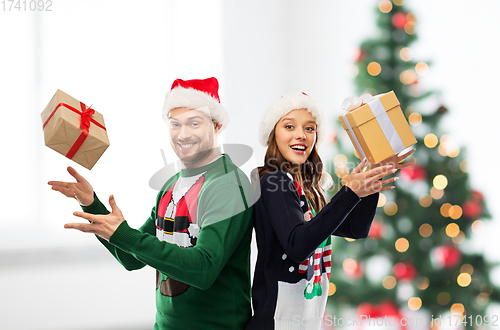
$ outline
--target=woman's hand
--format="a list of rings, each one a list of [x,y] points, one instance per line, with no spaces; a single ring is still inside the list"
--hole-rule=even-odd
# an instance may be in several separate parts
[[[378,167],[384,165],[391,165],[397,170],[410,166],[414,164],[413,162],[409,162],[404,164],[399,164],[402,162],[407,158],[412,155],[415,150],[415,148],[414,148],[401,155],[397,154],[390,157],[380,162],[375,164],[371,164],[367,166],[367,170],[370,170]]]
[[[64,225],[65,228],[70,228],[79,230],[83,232],[93,233],[108,241],[111,236],[116,230],[120,224],[124,221],[124,218],[121,211],[118,207],[115,200],[113,194],[109,198],[109,203],[111,207],[112,212],[106,215],[96,215],[83,212],[74,212],[73,215],[86,219],[91,223],[69,223]]]
[[[93,189],[89,182],[74,169],[72,167],[68,167],[67,169],[70,175],[76,179],[76,182],[72,182],[50,181],[47,183],[52,186],[52,190],[58,191],[67,197],[71,198],[75,198],[81,206],[87,206],[93,203],[94,199],[94,194]]]
[[[382,166],[380,165],[375,168],[370,169],[363,172],[363,169],[367,162],[366,157],[351,173],[347,179],[346,185],[360,198],[383,191],[395,188],[395,186],[384,186],[399,179],[395,177],[385,180],[381,180],[386,176],[395,173],[398,169],[393,167],[393,165],[386,165]]]

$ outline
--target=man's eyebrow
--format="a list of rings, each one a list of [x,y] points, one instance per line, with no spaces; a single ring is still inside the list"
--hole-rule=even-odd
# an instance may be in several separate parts
[[[198,119],[203,120],[203,117],[197,115],[195,116],[186,118],[189,120],[191,120]]]
[[[188,116],[187,120],[193,120],[198,119],[203,120],[203,117],[196,115],[195,116],[189,117]],[[173,117],[171,118],[169,119],[172,120],[178,121],[175,117]]]

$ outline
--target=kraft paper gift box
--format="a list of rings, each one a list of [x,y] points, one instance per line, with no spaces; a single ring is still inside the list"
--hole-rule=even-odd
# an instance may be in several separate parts
[[[358,155],[362,158],[366,157],[370,164],[377,163],[399,153],[417,142],[401,109],[397,98],[394,92],[391,91],[387,93],[374,96],[371,100],[357,108],[339,117],[343,127],[348,134],[353,144]]]
[[[102,114],[101,114],[65,93],[58,89],[54,96],[41,114],[44,135],[45,145],[90,170],[109,146],[109,142]]]

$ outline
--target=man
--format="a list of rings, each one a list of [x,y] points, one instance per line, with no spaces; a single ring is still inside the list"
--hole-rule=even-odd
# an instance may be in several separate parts
[[[157,270],[156,300],[157,306],[155,329],[243,329],[251,316],[250,297],[250,246],[252,225],[251,210],[253,192],[246,176],[232,162],[228,155],[219,153],[217,138],[219,131],[227,125],[228,116],[218,97],[218,82],[214,77],[203,80],[176,80],[166,96],[163,115],[169,126],[171,146],[182,162],[183,169],[168,180],[159,193],[151,214],[142,227],[137,230],[129,227],[111,194],[109,200],[112,211],[108,211],[95,194],[90,184],[72,168],[68,168],[69,173],[76,179],[76,183],[49,181],[53,189],[78,200],[84,212],[74,212],[76,216],[86,219],[91,223],[69,223],[65,227],[96,234],[101,242],[127,270],[134,270],[149,265]]]

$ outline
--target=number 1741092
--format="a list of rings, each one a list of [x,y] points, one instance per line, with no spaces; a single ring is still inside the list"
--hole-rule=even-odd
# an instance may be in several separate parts
[[[499,326],[499,319],[498,315],[475,315],[477,316],[469,315],[449,315],[443,318],[440,314],[440,316],[436,318],[432,318],[431,326],[458,326],[461,324],[464,326],[471,326],[475,327],[482,326],[490,326],[494,327]]]
[[[52,11],[52,0],[0,0],[0,7],[2,11]]]

